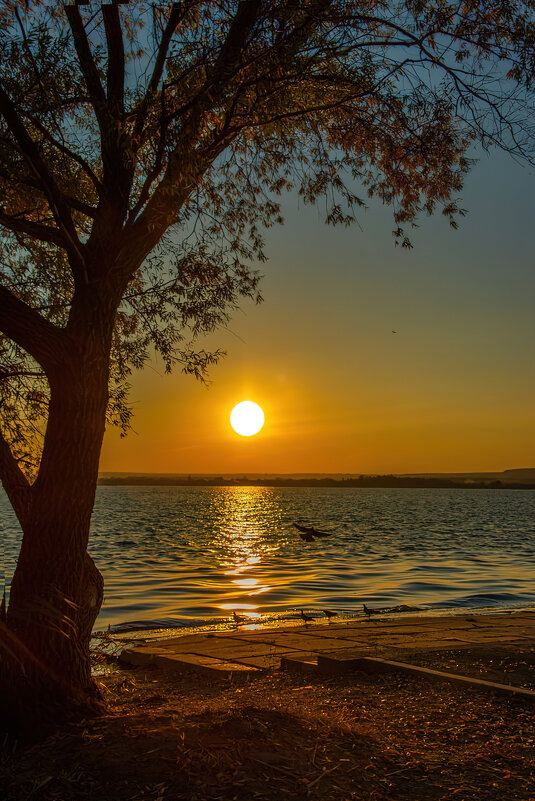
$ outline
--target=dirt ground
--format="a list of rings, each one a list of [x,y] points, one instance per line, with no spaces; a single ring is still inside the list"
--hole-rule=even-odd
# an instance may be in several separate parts
[[[535,647],[520,649],[516,646],[509,646],[476,648],[427,652],[411,653],[408,660],[414,664],[504,684],[510,684],[528,689],[535,690]]]
[[[109,715],[60,732],[37,747],[13,753],[5,747],[0,762],[0,801],[230,801],[295,799],[425,801],[535,801],[535,705],[453,686],[428,684],[401,676],[374,677],[355,674],[334,678],[273,672],[244,684],[224,683],[193,675],[142,670],[116,672],[100,680],[109,706]],[[419,664],[490,678],[488,671],[495,671],[494,680],[533,686],[534,650],[503,652],[446,652],[422,656]]]

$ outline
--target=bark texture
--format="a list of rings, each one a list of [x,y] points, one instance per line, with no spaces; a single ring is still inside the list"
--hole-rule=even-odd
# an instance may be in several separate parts
[[[31,490],[31,500],[22,517],[23,539],[11,590],[3,636],[4,647],[0,649],[0,694],[3,716],[11,728],[20,729],[20,720],[27,727],[46,728],[48,718],[55,723],[99,709],[99,696],[91,677],[89,646],[91,632],[103,600],[103,579],[87,551],[90,522],[97,484],[99,456],[104,432],[108,391],[108,360],[99,337],[91,337],[80,354],[63,365],[51,379],[51,402],[40,472]]]

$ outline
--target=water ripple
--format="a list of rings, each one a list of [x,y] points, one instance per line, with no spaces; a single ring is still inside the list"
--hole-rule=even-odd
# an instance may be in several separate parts
[[[232,609],[285,617],[302,608],[320,611],[325,606],[346,613],[359,611],[363,602],[380,605],[406,604],[430,610],[453,608],[501,608],[535,603],[534,552],[535,493],[527,491],[422,489],[372,489],[231,487],[217,488],[147,487],[99,487],[92,524],[90,551],[105,577],[106,595],[98,626],[134,621],[151,621],[153,625],[194,625],[227,617]],[[0,495],[0,507],[8,581],[15,562],[20,538],[18,527],[4,495]],[[294,520],[334,531],[331,538],[303,544],[291,524]]]

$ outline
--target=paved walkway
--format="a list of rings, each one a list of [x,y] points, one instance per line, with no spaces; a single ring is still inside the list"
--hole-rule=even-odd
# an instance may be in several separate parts
[[[181,671],[197,671],[222,676],[250,676],[267,669],[279,668],[283,659],[315,664],[320,656],[333,656],[342,661],[355,657],[377,657],[402,661],[408,654],[420,651],[430,651],[497,645],[517,645],[525,647],[535,644],[535,612],[520,611],[509,614],[469,615],[465,614],[443,617],[368,618],[335,623],[313,624],[283,628],[240,626],[236,631],[182,636],[159,640],[123,651],[121,661],[133,665],[153,665],[167,669]]]

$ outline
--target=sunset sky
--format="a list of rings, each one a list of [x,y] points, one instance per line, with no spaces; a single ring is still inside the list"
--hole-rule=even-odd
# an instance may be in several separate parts
[[[202,473],[303,472],[359,473],[485,471],[535,466],[534,274],[535,182],[532,170],[501,154],[482,154],[466,183],[461,204],[470,212],[455,232],[440,215],[423,219],[412,235],[413,251],[393,247],[391,210],[374,203],[360,216],[360,225],[345,230],[324,226],[322,209],[304,206],[292,195],[284,201],[285,226],[267,232],[268,263],[262,266],[264,304],[243,303],[228,328],[207,340],[206,347],[222,347],[229,354],[213,371],[209,388],[178,372],[167,377],[157,361],[133,377],[131,398],[135,412],[134,432],[122,441],[113,429],[107,433],[101,461],[101,471]],[[266,424],[257,436],[241,437],[229,427],[231,407],[245,399],[256,401],[265,411]]]

